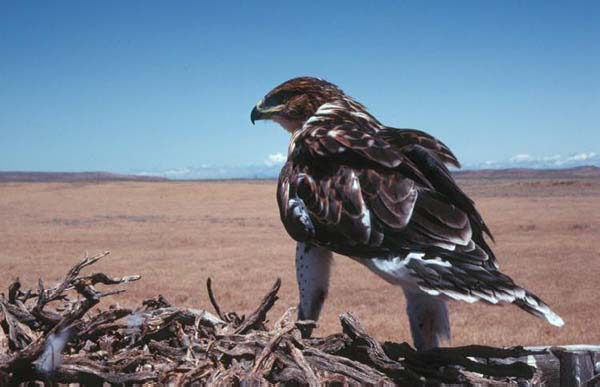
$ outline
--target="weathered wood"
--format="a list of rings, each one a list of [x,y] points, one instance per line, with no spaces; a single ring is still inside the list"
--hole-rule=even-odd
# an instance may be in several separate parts
[[[309,386],[314,387],[319,385],[319,381],[314,372],[306,360],[301,350],[294,346],[291,341],[287,341],[286,344],[288,349],[294,360],[304,374],[306,382]]]
[[[596,386],[600,387],[600,350],[596,351],[591,351],[594,365],[594,372],[595,376],[588,383],[589,386]]]
[[[348,313],[343,313],[340,318],[344,334],[350,337],[351,341],[351,345],[347,348],[345,352],[349,357],[367,364],[372,364],[374,368],[388,376],[393,380],[401,380],[409,382],[413,384],[422,383],[422,381],[417,374],[408,369],[399,362],[391,359],[388,356],[383,350],[382,346],[376,340],[369,336],[354,316]]]
[[[563,352],[572,353],[587,353],[591,360],[592,364],[597,363],[596,359],[600,359],[600,346],[596,345],[568,345],[558,347],[542,346],[526,347],[526,349],[537,353],[536,354],[521,358],[521,361],[527,362],[527,364],[536,368],[536,372],[534,376],[531,380],[536,385],[542,384],[552,386],[557,385],[561,385],[561,361],[557,353]],[[594,367],[593,375],[597,376],[600,372],[600,367]],[[585,383],[586,380],[581,379],[581,383]],[[564,367],[570,367],[568,364]]]
[[[302,352],[305,358],[312,367],[321,370],[321,372],[326,372],[343,376],[353,383],[368,384],[374,384],[391,383],[391,380],[384,374],[376,370],[369,366],[357,361],[351,360],[341,356],[330,355],[314,348],[307,348]]]
[[[247,331],[251,328],[256,327],[257,324],[261,324],[265,321],[267,312],[271,309],[277,300],[278,299],[277,294],[281,285],[281,281],[278,277],[271,289],[263,299],[260,305],[253,313],[249,315],[247,319],[241,323],[239,327],[236,328],[234,333],[239,334],[245,333]]]
[[[339,316],[343,332],[320,338],[302,338],[301,331],[315,322],[295,320],[296,311],[291,307],[273,324],[267,324],[266,316],[276,301],[281,282],[277,280],[258,307],[246,317],[221,310],[208,280],[209,299],[218,315],[202,310],[176,307],[161,296],[143,301],[139,307],[130,309],[113,306],[103,311],[92,311],[104,296],[121,293],[122,289],[99,291],[95,285],[115,286],[137,280],[140,276],[110,277],[101,272],[82,276],[81,271],[108,254],[104,253],[90,258],[86,257],[71,269],[55,287],[46,288],[40,279],[36,290],[22,291],[22,285],[18,280],[9,286],[7,297],[0,293],[0,385],[41,381],[46,383],[125,384],[159,383],[177,386],[195,384],[257,384],[279,383],[316,386],[321,384],[436,385],[463,383],[474,385],[558,385],[591,385],[600,383],[600,347],[585,346],[552,348],[496,348],[481,346],[442,348],[419,352],[406,343],[380,343],[370,336],[354,315],[346,314]]]
[[[576,387],[585,386],[594,376],[594,367],[593,358],[589,352],[580,350],[570,351],[563,348],[552,348],[551,351],[559,360],[560,364],[560,385],[566,387]]]

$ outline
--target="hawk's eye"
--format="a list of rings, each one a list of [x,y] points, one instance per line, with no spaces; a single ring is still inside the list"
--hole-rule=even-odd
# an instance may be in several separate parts
[[[288,100],[291,95],[289,92],[283,91],[278,93],[277,93],[268,97],[265,101],[265,105],[271,107],[278,106],[283,104]]]

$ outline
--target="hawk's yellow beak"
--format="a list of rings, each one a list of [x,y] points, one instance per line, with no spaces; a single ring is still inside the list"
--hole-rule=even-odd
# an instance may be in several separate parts
[[[285,108],[284,104],[272,107],[264,108],[264,100],[261,99],[257,104],[251,111],[251,122],[254,124],[256,120],[261,120],[268,119],[275,113],[279,112]]]
[[[251,116],[250,116],[252,124],[256,123],[254,122],[265,118],[255,105],[251,112]]]

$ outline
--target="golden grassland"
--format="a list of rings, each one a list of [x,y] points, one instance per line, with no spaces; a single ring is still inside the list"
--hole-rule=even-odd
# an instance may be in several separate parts
[[[2,291],[18,275],[26,288],[37,286],[37,279],[41,277],[49,284],[57,280],[87,250],[91,255],[108,249],[113,253],[95,268],[113,275],[142,274],[142,280],[129,286],[128,291],[117,299],[123,305],[132,305],[161,293],[169,300],[182,306],[209,308],[205,279],[212,276],[216,293],[224,309],[245,312],[254,307],[276,278],[281,276],[283,284],[273,318],[297,302],[294,268],[294,242],[287,236],[278,219],[274,181],[234,182],[115,182],[91,183],[0,183],[0,284]],[[454,302],[450,304],[454,346],[475,343],[494,345],[546,345],[600,342],[600,193],[600,179],[506,180],[465,180],[460,183],[474,198],[496,237],[495,249],[503,271],[547,301],[566,321],[564,329],[555,328],[513,306],[502,307]],[[346,310],[355,313],[378,339],[410,340],[402,292],[345,257],[336,256],[329,298],[325,306],[317,335],[339,331],[338,315]]]

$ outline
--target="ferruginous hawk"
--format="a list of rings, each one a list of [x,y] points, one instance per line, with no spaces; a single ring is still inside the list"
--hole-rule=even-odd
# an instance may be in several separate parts
[[[278,123],[291,134],[287,160],[279,176],[277,196],[281,219],[289,235],[297,241],[296,268],[300,296],[299,319],[317,320],[327,295],[332,251],[341,254],[361,263],[388,282],[403,288],[407,302],[407,308],[414,344],[419,349],[433,348],[451,337],[446,300],[483,301],[490,304],[511,303],[559,327],[564,323],[542,300],[499,271],[494,254],[484,236],[493,237],[470,198],[457,186],[446,165],[459,166],[459,162],[447,146],[429,134],[413,129],[398,129],[385,126],[357,102],[332,83],[312,77],[300,77],[288,81],[271,90],[251,111],[251,121],[269,119]]]

